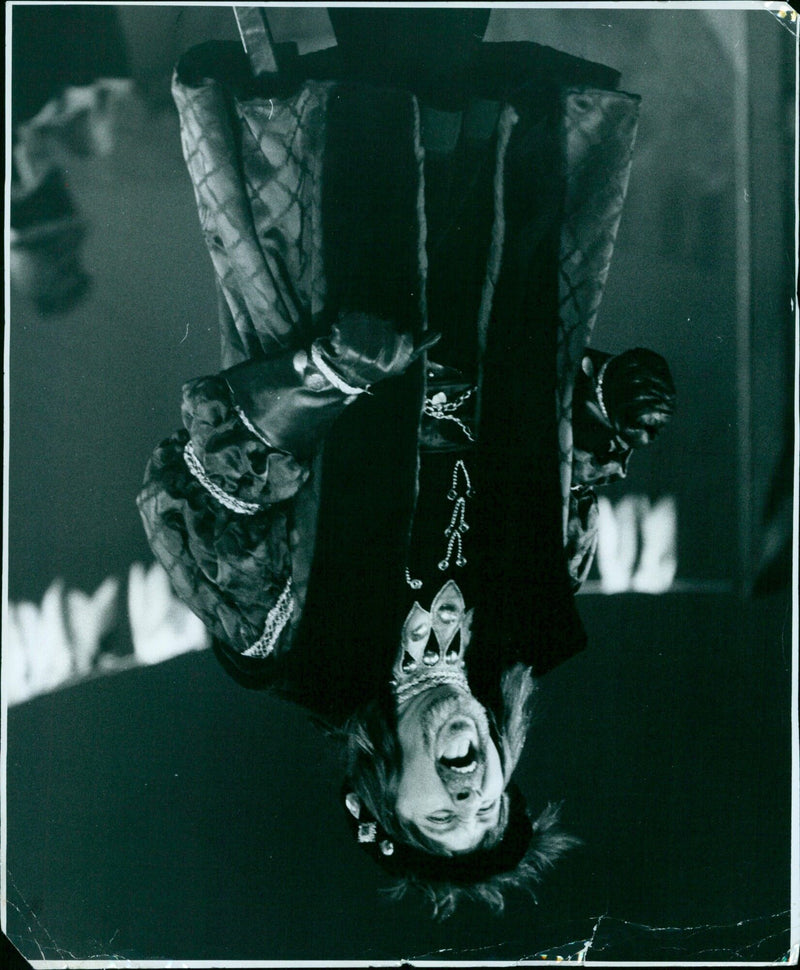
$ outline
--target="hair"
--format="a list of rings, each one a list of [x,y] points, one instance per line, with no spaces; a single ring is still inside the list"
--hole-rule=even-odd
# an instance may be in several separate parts
[[[621,431],[639,439],[639,443],[644,444],[652,440],[671,419],[675,411],[676,391],[667,361],[659,354],[644,348],[632,348],[612,357],[608,360],[603,382],[603,397],[609,415]]]
[[[412,824],[401,821],[395,809],[402,759],[393,709],[372,700],[351,717],[341,734],[349,786],[390,837],[418,849],[440,855],[448,854],[440,846],[427,838]],[[414,875],[406,875],[386,892],[391,898],[399,900],[412,888],[421,891],[431,903],[433,918],[441,920],[451,917],[461,899],[470,899],[487,904],[496,913],[503,912],[505,891],[513,889],[525,890],[535,897],[533,890],[545,871],[568,849],[580,843],[578,839],[563,832],[557,825],[560,806],[551,803],[532,824],[533,837],[529,848],[515,868],[471,884],[426,880]],[[488,712],[492,735],[499,748],[506,787],[519,760],[533,715],[533,699],[537,688],[529,667],[520,663],[505,671],[501,679],[502,704],[499,722],[492,712]],[[509,817],[509,795],[504,791],[499,823],[488,832],[479,848],[489,848],[502,840]]]
[[[408,875],[384,892],[392,899],[400,900],[413,888],[419,890],[431,904],[433,918],[442,921],[452,916],[461,901],[470,900],[487,905],[496,914],[501,914],[505,906],[505,894],[510,890],[519,890],[527,893],[536,901],[535,889],[544,875],[567,850],[581,844],[581,840],[563,831],[558,825],[560,804],[548,803],[547,807],[532,824],[533,834],[530,848],[514,869],[496,874],[482,881],[469,885],[457,884],[444,881],[430,883]]]

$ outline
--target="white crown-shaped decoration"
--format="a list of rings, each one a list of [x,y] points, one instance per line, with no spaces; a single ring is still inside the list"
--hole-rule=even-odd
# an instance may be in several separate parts
[[[473,610],[466,611],[464,598],[456,582],[451,579],[446,582],[434,597],[430,611],[424,609],[418,602],[414,603],[402,627],[400,645],[393,669],[393,684],[397,698],[401,702],[437,682],[452,682],[465,686],[464,658],[471,636]]]

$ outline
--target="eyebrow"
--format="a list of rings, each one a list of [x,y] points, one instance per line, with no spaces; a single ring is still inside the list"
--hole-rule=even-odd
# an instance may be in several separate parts
[[[431,825],[432,829],[427,831],[420,824],[419,829],[430,837],[447,834],[455,830],[459,827],[461,820],[456,816],[450,823],[439,826],[425,818],[426,825]],[[478,814],[477,819],[479,823],[484,823],[485,833],[500,823],[502,816],[502,802],[500,803],[497,820],[491,823],[491,815],[479,816]]]

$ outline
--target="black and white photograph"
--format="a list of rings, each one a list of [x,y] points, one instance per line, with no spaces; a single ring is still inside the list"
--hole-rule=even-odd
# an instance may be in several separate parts
[[[797,965],[800,957],[800,765],[798,755],[798,13],[783,2],[80,4],[13,2],[6,5],[6,134],[0,911],[9,967],[541,965]]]

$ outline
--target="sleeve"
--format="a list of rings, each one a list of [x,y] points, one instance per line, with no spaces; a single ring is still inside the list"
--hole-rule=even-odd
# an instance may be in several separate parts
[[[261,509],[293,497],[309,476],[308,463],[297,459],[289,450],[277,447],[249,420],[246,413],[238,404],[224,373],[217,376],[200,378],[184,384],[181,410],[184,427],[188,434],[186,464],[195,476],[217,499],[219,503],[233,510]]]
[[[301,354],[285,353],[271,360],[252,361],[216,375],[188,381],[183,387],[182,416],[184,427],[159,444],[148,463],[138,504],[151,550],[167,572],[177,595],[202,619],[214,637],[245,658],[260,659],[288,648],[296,602],[293,587],[290,543],[295,498],[310,477],[313,453],[327,428],[354,396],[331,386]]]
[[[137,502],[151,549],[168,574],[176,594],[201,618],[213,636],[224,640],[235,652],[246,655],[255,649],[265,655],[281,648],[288,633],[292,610],[291,561],[288,539],[292,497],[308,476],[308,469],[291,456],[274,450],[250,433],[235,411],[225,380],[211,377],[189,382],[184,388],[183,409],[184,427],[160,443],[148,462],[143,486]]]
[[[212,634],[243,658],[261,659],[288,649],[300,599],[293,585],[291,546],[303,546],[303,536],[297,534],[296,500],[311,476],[312,462],[327,431],[343,410],[377,381],[401,374],[427,344],[414,345],[410,335],[396,333],[389,322],[352,313],[335,324],[329,336],[314,342],[310,348],[241,363],[214,376],[191,380],[183,386],[182,416],[184,427],[160,444],[150,459],[138,503],[150,547],[167,572],[177,595],[202,619]]]
[[[598,538],[598,503],[595,491],[587,487],[578,487],[571,490],[570,496],[565,548],[569,572],[573,591],[577,591],[587,578],[596,554]]]

